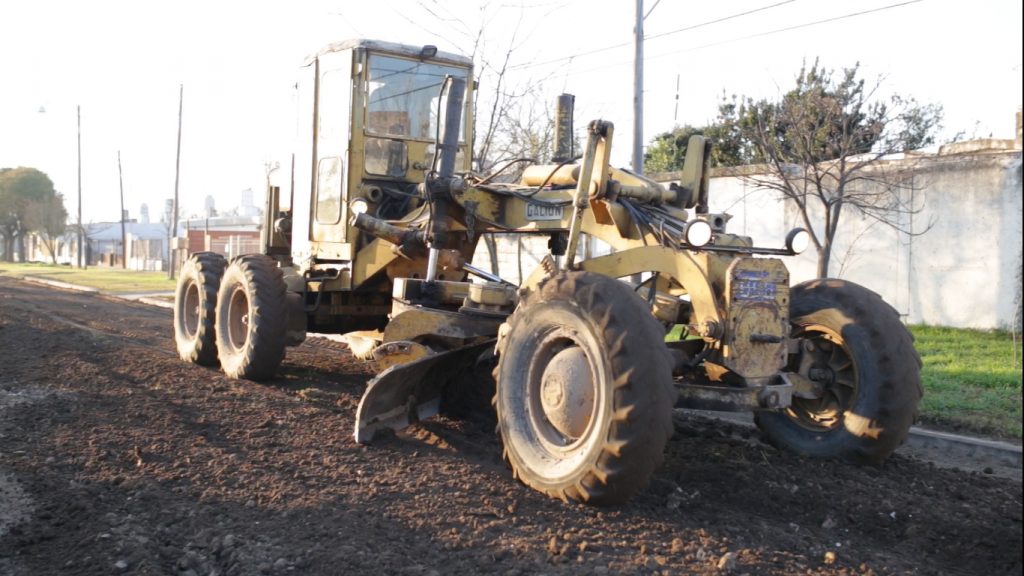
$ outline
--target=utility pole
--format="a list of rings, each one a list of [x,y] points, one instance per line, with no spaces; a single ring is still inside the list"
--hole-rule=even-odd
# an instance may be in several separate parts
[[[123,183],[121,160],[121,155],[119,149],[117,154],[118,158],[119,183],[120,193],[120,214],[122,249],[122,268],[126,270],[127,264],[127,244],[126,239],[125,216],[124,202]]]
[[[182,116],[183,94],[183,84],[179,86],[179,115],[177,141],[176,166],[171,228],[169,234],[168,252],[169,268],[169,279],[175,279],[175,263],[174,258],[176,252],[172,244],[176,237],[176,232],[178,221],[179,199],[179,186]]]
[[[638,174],[643,174],[643,39],[644,35],[643,28],[644,13],[643,8],[643,0],[636,0],[635,47],[634,80],[634,120],[632,166],[632,170]]]
[[[81,121],[80,104],[77,107],[77,174],[78,212],[77,216],[78,224],[78,247],[77,262],[80,269],[84,268],[83,263],[84,242],[83,238],[82,215],[82,196],[81,173]]]

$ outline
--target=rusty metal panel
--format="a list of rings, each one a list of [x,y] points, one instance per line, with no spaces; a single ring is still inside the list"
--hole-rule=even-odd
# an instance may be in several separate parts
[[[787,338],[789,331],[789,280],[788,271],[781,260],[765,258],[738,258],[730,265],[727,272],[725,289],[726,327],[723,350],[724,361],[727,367],[746,379],[751,384],[764,384],[785,365],[787,358]]]

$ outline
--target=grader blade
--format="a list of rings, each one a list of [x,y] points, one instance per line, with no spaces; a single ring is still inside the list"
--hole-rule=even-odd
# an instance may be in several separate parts
[[[370,381],[357,409],[355,436],[356,441],[364,444],[372,441],[377,431],[386,428],[400,430],[415,422],[437,415],[440,411],[442,396],[447,386],[461,372],[472,368],[477,358],[489,348],[493,348],[495,340],[488,341],[434,354],[403,364],[389,367]]]

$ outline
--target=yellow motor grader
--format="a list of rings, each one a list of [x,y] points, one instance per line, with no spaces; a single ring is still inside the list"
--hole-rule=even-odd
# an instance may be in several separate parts
[[[870,290],[836,279],[815,280],[791,287],[783,257],[806,247],[807,231],[795,229],[780,247],[758,247],[748,238],[726,232],[727,215],[708,212],[708,142],[697,135],[690,140],[681,180],[666,186],[609,165],[614,126],[600,119],[589,123],[581,156],[573,155],[571,122],[559,121],[555,164],[527,166],[515,182],[501,182],[500,171],[483,176],[470,169],[474,80],[471,60],[430,47],[356,39],[332,45],[305,61],[298,84],[298,137],[289,186],[269,188],[261,254],[228,259],[210,252],[193,254],[181,269],[173,324],[179,354],[187,361],[221,368],[230,378],[272,379],[288,347],[301,343],[308,332],[344,334],[355,354],[375,363],[380,373],[370,381],[357,411],[355,440],[369,443],[379,429],[401,429],[469,396],[491,393],[504,455],[516,479],[553,497],[599,504],[620,503],[642,488],[661,461],[675,407],[752,412],[768,440],[801,454],[880,463],[905,439],[921,396],[918,355],[896,312]],[[481,236],[489,233],[547,235],[550,255],[518,286],[470,264]],[[613,248],[609,255],[583,259],[581,245],[593,237]]]

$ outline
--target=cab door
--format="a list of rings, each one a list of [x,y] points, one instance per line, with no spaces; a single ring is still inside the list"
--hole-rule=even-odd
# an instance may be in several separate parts
[[[313,202],[311,208],[311,228],[312,252],[317,261],[350,261],[352,257],[352,246],[346,234],[348,215],[348,164],[351,129],[350,122],[353,84],[352,75],[352,49],[321,54],[317,60],[317,76],[315,105],[314,140],[315,160],[313,174]]]

